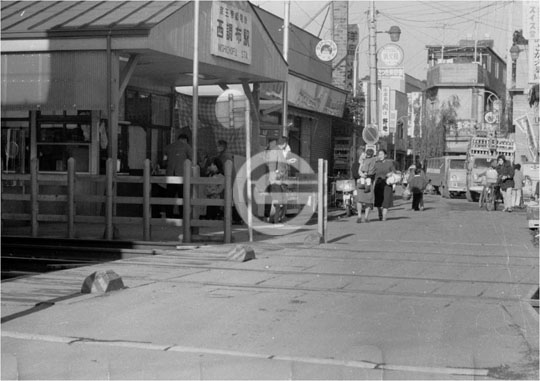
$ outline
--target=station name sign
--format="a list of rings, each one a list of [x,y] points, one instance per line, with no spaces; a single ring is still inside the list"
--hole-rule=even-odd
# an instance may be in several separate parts
[[[245,6],[240,2],[236,2],[212,1],[211,54],[246,64],[251,64],[252,54],[252,16],[249,10],[249,5]]]

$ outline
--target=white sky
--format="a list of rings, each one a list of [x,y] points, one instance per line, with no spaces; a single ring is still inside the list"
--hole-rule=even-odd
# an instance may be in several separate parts
[[[376,0],[375,7],[379,13],[377,17],[377,31],[386,31],[393,25],[400,26],[402,33],[398,44],[404,49],[405,55],[404,64],[406,73],[420,79],[426,79],[427,55],[426,45],[458,44],[461,39],[493,39],[495,51],[505,60],[511,33],[517,29],[522,29],[521,1],[452,0],[442,1],[421,0],[399,1],[390,1]],[[301,28],[326,5],[329,1],[290,0],[290,22]],[[370,0],[349,0],[349,24],[359,23],[360,39],[368,35],[367,12],[370,6]],[[325,10],[305,29],[318,36],[322,39],[332,39],[330,13],[325,23]],[[252,0],[252,3],[281,17],[284,16],[285,0]],[[368,74],[368,40],[366,37],[360,45],[360,78]],[[379,48],[390,41],[388,34],[377,34],[377,47]]]

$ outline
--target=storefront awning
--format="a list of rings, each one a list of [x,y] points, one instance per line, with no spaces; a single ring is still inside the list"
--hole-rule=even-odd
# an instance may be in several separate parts
[[[59,52],[106,52],[109,37],[111,49],[119,60],[120,71],[125,68],[130,58],[137,56],[137,63],[131,75],[130,85],[166,89],[178,86],[190,86],[193,82],[192,74],[193,68],[194,42],[193,20],[194,4],[190,1],[121,1],[117,2],[73,1],[46,2],[26,1],[3,1],[1,5],[2,19],[2,55],[22,55],[48,53],[54,56]],[[249,2],[243,1],[200,1],[199,50],[199,85],[236,84],[244,82],[278,82],[287,80],[287,64]],[[2,67],[2,100],[6,97],[4,84],[12,79],[12,69]],[[26,67],[30,71],[37,71],[40,67]],[[106,78],[103,71],[98,80]],[[70,80],[64,76],[63,81]]]

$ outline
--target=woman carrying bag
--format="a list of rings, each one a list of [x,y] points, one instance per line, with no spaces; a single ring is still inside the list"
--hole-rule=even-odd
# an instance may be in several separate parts
[[[364,222],[369,222],[369,215],[370,211],[373,207],[374,198],[373,185],[375,177],[375,163],[374,152],[372,149],[368,149],[360,154],[359,162],[354,164],[352,170],[353,177],[355,178],[357,185],[357,193],[356,198],[358,214],[357,223]],[[362,215],[362,206],[364,209],[364,215]]]
[[[393,186],[396,180],[395,177],[395,172],[394,161],[387,159],[387,154],[386,150],[382,149],[378,153],[378,159],[375,164],[375,175],[374,198],[374,206],[378,208],[379,216],[379,220],[386,221],[389,208],[393,207]]]

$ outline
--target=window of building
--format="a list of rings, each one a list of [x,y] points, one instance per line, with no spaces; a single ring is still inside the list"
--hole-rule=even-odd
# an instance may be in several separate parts
[[[67,171],[67,162],[70,157],[74,157],[76,164],[74,169],[78,172],[89,172],[90,160],[91,132],[91,111],[78,111],[69,114],[65,110],[58,113],[48,114],[37,113],[37,153],[39,162],[38,171]]]
[[[487,58],[487,68],[488,72],[491,72],[492,64],[492,59],[491,55],[488,55]]]
[[[496,78],[499,78],[499,71],[500,69],[499,62],[495,62],[495,66],[494,73]]]
[[[30,141],[30,120],[28,111],[3,111],[1,122],[1,155],[2,171],[12,173],[29,173]]]

